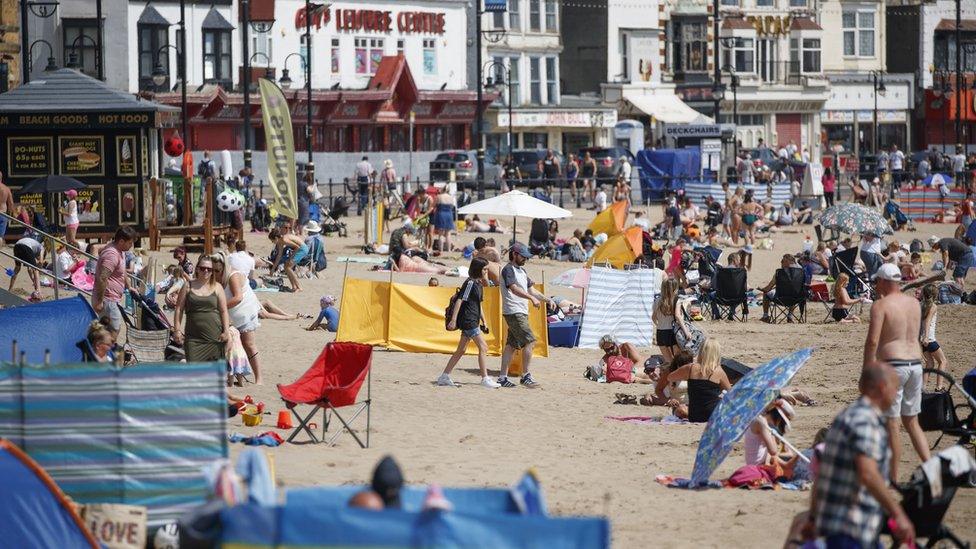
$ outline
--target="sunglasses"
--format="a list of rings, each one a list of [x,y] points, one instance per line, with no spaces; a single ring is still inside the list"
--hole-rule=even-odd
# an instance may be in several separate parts
[[[198,266],[196,269],[201,272],[212,272],[214,268],[210,267],[206,267]]]

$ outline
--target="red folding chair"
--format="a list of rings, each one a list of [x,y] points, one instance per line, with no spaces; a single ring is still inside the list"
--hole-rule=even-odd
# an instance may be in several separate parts
[[[310,368],[294,384],[277,386],[283,401],[300,423],[286,441],[290,442],[302,431],[306,432],[314,443],[326,442],[331,446],[343,432],[349,432],[363,449],[369,447],[369,441],[372,346],[345,342],[329,342]],[[365,444],[350,426],[364,410],[366,414],[366,433]],[[309,424],[319,409],[323,410],[323,433],[320,441]],[[329,440],[324,440],[330,421],[331,412],[343,425]],[[364,401],[356,402],[363,380],[367,380],[367,396]],[[348,421],[340,415],[338,408],[356,406]],[[313,405],[312,411],[303,417],[296,411],[299,404]]]

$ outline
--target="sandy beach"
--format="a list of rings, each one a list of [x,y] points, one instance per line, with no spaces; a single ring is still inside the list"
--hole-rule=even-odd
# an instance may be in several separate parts
[[[507,486],[530,467],[538,472],[554,515],[605,515],[611,519],[614,547],[743,547],[781,547],[793,514],[806,509],[810,492],[722,490],[688,491],[665,488],[654,481],[655,474],[690,475],[702,425],[636,425],[604,420],[605,415],[665,416],[666,408],[614,405],[614,392],[641,394],[648,386],[593,383],[583,378],[584,369],[602,356],[598,350],[550,348],[550,357],[533,361],[533,373],[543,387],[488,390],[478,386],[476,357],[463,358],[453,378],[464,385],[455,389],[434,386],[448,355],[375,351],[373,360],[371,448],[362,451],[351,437],[341,437],[337,446],[287,444],[268,451],[274,456],[278,480],[284,486],[362,483],[382,455],[392,454],[400,461],[408,482],[463,486]],[[835,414],[855,398],[866,324],[821,324],[822,306],[812,303],[807,324],[768,325],[759,321],[759,311],[753,310],[748,323],[702,321],[699,326],[721,343],[723,354],[753,366],[800,347],[817,347],[812,359],[793,381],[820,402],[816,407],[799,407],[790,440],[805,449],[818,429],[828,425]],[[268,403],[264,426],[244,427],[239,417],[228,421],[228,431],[254,435],[270,428],[282,406],[275,386],[300,377],[334,334],[305,331],[311,320],[282,321],[264,320],[257,334],[265,384],[234,390]],[[259,293],[287,311],[316,315],[320,295],[340,295],[345,265],[334,261],[337,256],[360,255],[362,219],[344,218],[349,227],[349,238],[328,237],[329,268],[314,279],[302,279],[303,293]],[[974,306],[959,305],[939,307],[938,338],[948,356],[950,372],[958,378],[973,368],[976,345],[973,336]],[[776,233],[774,250],[757,250],[748,286],[762,286],[769,281],[783,253],[801,250],[803,233]],[[946,522],[963,539],[976,539],[976,490],[959,491]],[[955,225],[920,225],[915,233],[898,233],[899,241],[951,235]],[[531,277],[549,279],[574,264],[531,260],[528,269]],[[574,218],[560,222],[562,236],[588,224],[594,213],[576,209]],[[743,462],[741,442],[712,478],[724,478]],[[905,436],[901,474],[905,479],[919,463]],[[263,255],[271,248],[265,233],[247,233],[249,248]],[[349,264],[349,277],[389,278],[389,273],[368,273],[369,264]],[[177,242],[171,239],[157,255],[161,267],[172,262],[169,252]],[[397,281],[425,284],[429,275],[396,274]],[[552,287],[549,292],[578,300],[579,290]],[[449,265],[467,265],[458,253],[442,259]],[[654,223],[662,218],[659,205],[648,209]],[[18,281],[17,293],[26,294],[27,276]],[[489,370],[498,370],[499,358],[489,357]],[[441,285],[456,285],[459,280],[441,276]],[[476,235],[461,234],[460,245],[468,244]],[[946,437],[938,446],[943,449],[954,442]],[[976,284],[976,277],[970,276],[968,291]],[[243,447],[232,444],[232,455]]]

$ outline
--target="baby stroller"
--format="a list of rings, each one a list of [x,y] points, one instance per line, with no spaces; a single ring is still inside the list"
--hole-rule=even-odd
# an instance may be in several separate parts
[[[549,220],[536,218],[532,220],[529,242],[529,250],[533,255],[543,257],[555,258],[555,247],[550,239],[549,226]]]
[[[909,230],[914,231],[915,228],[912,222],[895,201],[889,200],[885,205],[883,214],[885,219],[887,219],[895,231],[901,230],[907,226]]]
[[[272,222],[269,205],[266,199],[260,199],[254,202],[253,212],[251,219],[252,231],[259,232],[267,231]]]
[[[347,216],[351,205],[344,196],[337,196],[332,199],[331,207],[327,208],[329,216],[337,220],[343,216]]]
[[[961,387],[949,373],[938,370],[925,368],[923,372],[943,378],[949,382],[949,390],[944,392],[940,391],[929,392],[922,391],[921,411],[918,417],[920,424],[925,431],[938,431],[942,433],[933,446],[934,449],[941,440],[942,436],[957,437],[959,445],[971,445],[976,435],[976,399],[972,396],[976,387],[976,368],[964,377]],[[953,402],[951,392],[954,387],[963,398],[964,402],[959,404]]]
[[[335,215],[323,198],[318,201],[320,212],[320,218],[319,222],[321,226],[323,234],[327,234],[337,233],[341,237],[345,237],[347,234],[346,224],[338,220],[339,215]],[[344,207],[348,211],[348,204]],[[337,200],[343,197],[336,197]],[[335,198],[332,203],[335,204]]]

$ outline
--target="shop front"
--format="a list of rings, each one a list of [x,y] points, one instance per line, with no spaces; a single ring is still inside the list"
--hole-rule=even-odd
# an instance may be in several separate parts
[[[969,152],[976,151],[976,89],[971,88],[949,94],[947,98],[942,91],[925,90],[925,123],[921,125],[919,133],[923,144],[926,148],[931,147],[943,148],[948,152],[953,153],[956,144],[961,144]],[[956,139],[956,131],[955,127],[957,114],[961,120],[961,129],[962,133],[959,140]]]
[[[103,83],[70,69],[59,69],[0,96],[0,163],[7,184],[14,190],[15,202],[44,214],[51,224],[62,226],[58,210],[65,200],[62,194],[21,194],[17,191],[37,177],[56,174],[72,177],[87,185],[78,192],[79,237],[111,236],[120,225],[129,225],[144,233],[148,225],[150,193],[146,181],[157,173],[158,161],[158,131],[165,118],[174,114],[175,109],[137,99],[130,94],[109,88]],[[8,239],[22,232],[13,225],[7,235]]]
[[[831,88],[829,96],[820,115],[822,148],[825,154],[853,155],[874,154],[874,121],[876,112],[878,127],[877,143],[879,148],[888,149],[894,144],[904,151],[910,150],[910,114],[913,107],[913,75],[887,74],[879,83],[879,91],[875,96],[875,84],[869,75],[830,75]]]
[[[613,109],[598,108],[588,109],[562,108],[535,109],[521,108],[513,110],[511,117],[505,108],[497,110],[489,110],[487,115],[490,125],[490,132],[487,137],[486,155],[497,157],[499,151],[508,151],[508,134],[511,125],[515,149],[554,149],[566,155],[577,152],[581,148],[596,146],[609,146],[612,142],[612,131],[617,122],[617,111]]]

